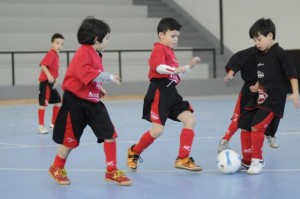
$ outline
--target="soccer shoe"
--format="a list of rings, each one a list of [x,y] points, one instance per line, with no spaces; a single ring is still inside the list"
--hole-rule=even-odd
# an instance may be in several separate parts
[[[221,139],[218,146],[218,151],[219,153],[223,151],[223,150],[230,149],[229,145],[229,141],[225,139]]]
[[[49,128],[52,129],[54,128],[54,124],[50,124]]]
[[[142,163],[143,161],[139,154],[135,153],[132,149],[135,145],[134,145],[128,148],[128,155],[127,164],[128,168],[133,169],[131,170],[136,170],[137,168],[137,161],[140,160],[138,161]]]
[[[191,171],[201,171],[202,169],[202,167],[197,165],[192,157],[186,157],[188,158],[181,159],[177,158],[175,162],[175,168],[183,169]]]
[[[132,181],[128,178],[126,176],[124,172],[119,170],[115,170],[111,172],[109,172],[107,171],[105,175],[105,179],[106,181],[118,183],[120,185],[124,186],[128,186],[132,184]]]
[[[255,174],[259,174],[262,170],[265,164],[263,159],[261,160],[256,158],[252,158],[250,167],[249,168],[247,171],[247,174],[253,175]]]
[[[48,131],[43,125],[39,125],[38,129],[39,127],[39,133],[42,134],[47,134],[48,132]]]
[[[266,136],[267,142],[269,143],[270,147],[275,148],[279,148],[279,144],[276,138],[276,136],[272,137],[273,136]]]
[[[67,185],[71,184],[67,176],[67,172],[64,168],[62,169],[56,168],[52,166],[54,165],[51,165],[49,169],[49,173],[52,178],[53,176],[53,178],[58,184],[63,185]]]
[[[241,162],[241,166],[245,169],[249,169],[250,165],[251,165],[251,161],[249,161],[242,159]]]

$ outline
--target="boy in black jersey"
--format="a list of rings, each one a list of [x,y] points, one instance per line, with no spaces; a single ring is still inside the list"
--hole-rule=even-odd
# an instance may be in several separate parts
[[[286,52],[278,44],[274,42],[275,38],[275,26],[271,19],[261,18],[253,24],[249,31],[250,38],[254,39],[255,45],[259,51],[256,57],[257,75],[258,80],[256,84],[250,87],[250,90],[258,94],[256,99],[249,102],[246,106],[246,111],[240,117],[238,123],[238,127],[242,129],[241,135],[241,139],[243,162],[252,162],[247,172],[249,174],[259,174],[262,170],[264,163],[262,152],[265,130],[276,117],[282,118],[284,113],[284,109],[288,90],[287,87],[290,82],[292,90],[292,93],[290,97],[293,101],[296,108],[300,107],[299,96],[299,92],[297,76],[295,68]]]
[[[244,81],[243,86],[239,94],[230,123],[225,133],[219,143],[218,148],[218,153],[226,149],[229,149],[229,142],[231,138],[238,129],[238,119],[240,115],[244,110],[245,107],[250,100],[255,97],[256,94],[250,91],[250,86],[255,84],[257,81],[256,58],[256,54],[258,53],[258,49],[254,46],[255,47],[250,47],[246,49],[239,51],[233,55],[231,57],[225,67],[227,73],[225,77],[224,76],[224,81],[227,82],[232,79],[235,75],[237,73],[240,71],[241,77]],[[275,135],[280,120],[277,117],[271,124],[268,128],[265,134],[270,146],[273,148],[278,148],[279,146],[278,142]]]

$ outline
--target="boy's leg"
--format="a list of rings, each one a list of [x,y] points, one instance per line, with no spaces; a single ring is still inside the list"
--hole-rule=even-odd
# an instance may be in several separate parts
[[[243,130],[241,130],[240,139],[241,137],[241,144],[242,154],[242,158],[241,162],[242,166],[248,169],[251,163],[252,153],[252,148],[251,135],[251,131]]]
[[[194,115],[189,111],[184,111],[178,116],[178,120],[182,122],[183,124],[183,128],[181,132],[180,139],[180,144],[178,156],[175,162],[175,167],[177,168],[184,169],[192,171],[201,171],[202,169],[203,168],[197,165],[192,157],[189,157],[190,155],[194,137],[194,130],[193,130],[196,123],[196,121]]]
[[[39,129],[39,133],[43,134],[47,134],[48,132],[49,131],[45,128],[44,124],[45,110],[46,107],[44,106],[40,106],[38,110],[38,117],[39,127],[38,125]]]
[[[229,146],[229,142],[231,138],[235,133],[238,129],[238,120],[240,112],[240,107],[241,93],[240,93],[237,100],[235,107],[234,112],[232,116],[230,126],[229,124],[228,128],[223,137],[220,141],[218,146],[218,150],[219,154],[223,150],[231,148]]]
[[[272,121],[266,130],[265,135],[268,142],[270,146],[270,147],[275,148],[279,148],[279,143],[277,137],[275,135],[277,131],[280,121],[280,118],[278,116],[274,116],[273,120]]]
[[[247,172],[249,174],[259,174],[264,166],[264,162],[262,152],[265,131],[266,129],[269,125],[274,117],[275,113],[271,112],[259,109],[261,110],[258,110],[252,122],[252,130],[251,134],[252,146],[253,153],[252,151],[252,159],[251,164]]]
[[[50,128],[53,128],[57,117],[57,115],[60,109],[60,104],[56,104],[53,106],[52,117],[52,123],[50,124]]]
[[[125,185],[123,186],[131,185],[132,183],[130,179],[126,177],[126,176],[124,172],[117,169],[116,151],[117,151],[116,147],[116,143],[115,139],[111,139],[109,140],[105,140],[104,143],[104,150],[106,157],[106,162],[107,170],[105,175],[105,179],[106,181],[115,182],[119,184],[120,185]]]
[[[52,165],[50,166],[49,171],[50,176],[59,184],[64,185],[68,185],[70,184],[70,180],[68,179],[66,169],[65,171],[65,166],[66,160],[68,156],[72,150],[72,148],[67,147],[63,145],[60,145],[58,152],[56,156]]]
[[[129,168],[134,170],[137,169],[137,163],[138,159],[141,163],[142,161],[141,157],[140,159],[140,154],[149,146],[153,143],[155,139],[161,135],[164,129],[164,126],[159,124],[153,123],[152,129],[151,130],[144,133],[137,144],[129,147],[128,150],[128,155],[127,164]]]

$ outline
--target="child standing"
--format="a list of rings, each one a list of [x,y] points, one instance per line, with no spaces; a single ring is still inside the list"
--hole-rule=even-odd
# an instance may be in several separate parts
[[[229,142],[231,138],[235,133],[238,129],[238,119],[240,115],[244,110],[246,104],[256,96],[256,93],[252,93],[250,90],[250,86],[254,85],[257,81],[256,56],[259,50],[255,47],[251,47],[246,49],[245,49],[238,52],[233,55],[228,62],[225,67],[227,73],[225,77],[224,76],[224,81],[227,82],[233,78],[236,73],[240,71],[241,77],[244,81],[243,87],[242,88],[237,99],[233,115],[232,114],[231,122],[227,130],[222,138],[219,143],[218,148],[218,153],[226,149],[229,149]],[[275,135],[280,120],[277,116],[268,128],[265,134],[270,146],[273,148],[278,148],[279,146],[278,142]]]
[[[53,108],[52,117],[52,121],[49,128],[53,128],[61,105],[61,97],[56,88],[59,68],[59,58],[58,54],[62,49],[64,45],[64,37],[58,33],[54,33],[51,39],[51,48],[44,57],[40,63],[41,71],[39,77],[39,106],[38,113],[39,129],[39,133],[43,134],[47,134],[48,130],[45,128],[44,121],[45,110],[48,104],[54,104]]]
[[[273,120],[275,116],[282,118],[283,116],[288,89],[287,88],[289,82],[292,88],[292,93],[290,97],[293,101],[296,108],[298,108],[300,104],[299,99],[299,92],[297,76],[295,68],[287,54],[278,44],[274,42],[275,38],[275,26],[271,19],[267,19],[261,18],[253,24],[249,31],[250,38],[254,38],[255,45],[259,52],[256,63],[257,69],[257,75],[258,81],[255,85],[250,87],[251,92],[259,92],[256,101],[253,100],[248,103],[246,107],[246,111],[239,117],[238,127],[242,129],[241,136],[241,143],[243,162],[247,162],[251,165],[247,172],[249,174],[259,174],[264,166],[263,152],[262,151],[264,139],[264,134],[266,129]]]
[[[149,61],[149,76],[150,84],[146,95],[144,99],[143,118],[152,123],[152,128],[141,137],[138,143],[128,148],[128,159],[127,164],[130,169],[137,170],[137,162],[140,158],[140,154],[150,145],[163,133],[165,123],[168,118],[183,123],[183,128],[181,132],[179,153],[175,163],[175,167],[192,171],[200,171],[203,169],[195,163],[193,158],[189,157],[194,137],[194,127],[196,122],[191,105],[186,101],[184,101],[177,91],[176,86],[179,82],[182,75],[190,70],[200,61],[200,57],[194,57],[188,65],[179,67],[173,49],[177,45],[182,25],[176,20],[172,18],[162,18],[157,27],[157,33],[159,38],[159,42],[155,43]]]
[[[115,139],[117,135],[116,131],[105,106],[100,100],[106,93],[102,86],[103,82],[120,84],[120,79],[119,77],[104,71],[102,63],[102,51],[107,44],[110,31],[109,25],[102,21],[92,17],[87,17],[82,23],[78,31],[77,36],[78,41],[81,45],[77,50],[72,59],[65,75],[62,86],[64,91],[62,107],[59,112],[53,134],[53,140],[60,145],[57,154],[53,163],[49,169],[49,173],[58,184],[66,185],[70,184],[65,168],[65,164],[68,156],[73,149],[79,146],[81,136],[86,126],[89,125],[97,138],[98,144],[103,142],[106,159],[106,166],[107,170],[105,174],[105,180],[117,183],[120,185],[131,185],[131,180],[125,176],[125,173],[117,169],[116,150],[116,143]]]

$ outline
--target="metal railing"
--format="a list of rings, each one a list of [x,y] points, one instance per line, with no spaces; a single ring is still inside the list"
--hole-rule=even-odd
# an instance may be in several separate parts
[[[12,81],[12,85],[15,86],[15,55],[18,54],[36,54],[47,53],[47,51],[2,51],[4,52],[0,52],[0,56],[2,54],[10,54],[11,58],[11,65]],[[105,53],[117,53],[118,55],[118,70],[120,78],[122,79],[122,53],[128,53],[133,52],[131,53],[138,52],[150,52],[153,50],[151,49],[124,49],[120,50],[106,50]],[[179,48],[174,50],[176,51],[175,52],[185,51],[196,52],[211,52],[212,54],[213,75],[213,78],[216,78],[216,49],[212,48]],[[68,67],[70,60],[70,55],[71,53],[75,53],[77,51],[72,50],[68,50],[66,51],[62,51],[60,52],[60,56],[63,54],[67,55],[66,56],[66,63]]]

